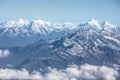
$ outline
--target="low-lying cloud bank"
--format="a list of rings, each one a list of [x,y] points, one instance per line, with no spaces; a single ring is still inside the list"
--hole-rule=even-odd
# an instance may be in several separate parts
[[[0,58],[2,58],[7,57],[10,53],[10,51],[6,49],[5,50],[1,50],[0,48]]]
[[[65,69],[60,70],[49,68],[49,72],[45,74],[44,75],[39,72],[34,71],[34,72],[30,74],[27,70],[23,69],[24,70],[8,69],[0,69],[0,79],[32,79],[47,80],[81,80],[79,79],[86,80],[116,80],[116,77],[119,75],[117,71],[116,70],[106,66],[97,66],[86,64],[85,64],[81,66],[73,65],[72,65]]]

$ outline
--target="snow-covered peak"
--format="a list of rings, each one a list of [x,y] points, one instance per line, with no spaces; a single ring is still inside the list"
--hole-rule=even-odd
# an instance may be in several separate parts
[[[67,22],[62,25],[64,28],[70,29],[74,29],[77,28],[76,24],[74,24],[70,22]]]
[[[104,27],[104,31],[105,30],[112,32],[116,30],[117,29],[117,25],[111,24],[107,21],[104,21],[102,26]]]
[[[103,23],[104,25],[108,25],[111,24],[107,21],[104,21]]]
[[[111,24],[107,21],[104,21],[103,25],[106,26],[113,28],[115,28],[115,25]]]
[[[99,22],[98,21],[94,19],[91,19],[87,22],[90,24],[97,24],[98,26]]]
[[[9,21],[5,23],[2,23],[0,26],[1,27],[6,27],[7,28],[15,26],[16,21],[15,23],[15,21]]]
[[[100,24],[97,20],[93,19],[92,19],[87,22],[87,23],[93,27],[95,27],[99,29],[101,29]]]
[[[24,25],[28,25],[29,23],[29,21],[22,19],[20,19],[15,23],[20,26]]]
[[[20,27],[28,25],[30,22],[26,20],[22,19],[17,20],[19,21],[13,21],[13,20],[5,22],[5,23],[0,24],[0,27],[9,28],[16,27]]]
[[[40,20],[35,20],[34,19],[33,24],[43,25],[47,25],[45,24],[50,25],[51,25],[51,22],[47,21],[45,21],[38,19]]]

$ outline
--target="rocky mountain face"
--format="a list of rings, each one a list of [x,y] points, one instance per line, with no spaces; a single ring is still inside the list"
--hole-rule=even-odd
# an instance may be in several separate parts
[[[37,69],[36,65],[40,67],[44,68],[48,66],[59,69],[64,68],[71,64],[75,64],[80,65],[84,63],[86,63],[96,65],[104,65],[111,66],[115,64],[118,65],[120,65],[120,36],[116,36],[116,34],[111,34],[107,35],[101,32],[101,33],[94,32],[90,33],[89,31],[83,30],[79,30],[74,33],[69,35],[70,36],[59,38],[55,40],[40,41],[30,47],[31,46],[23,48],[20,50],[23,51],[29,51],[25,53],[28,53],[30,57],[24,60],[18,66],[19,68],[23,67],[31,70],[31,68],[34,68],[33,66],[31,67],[30,65],[34,65],[36,70]],[[32,58],[31,55],[31,54],[33,54]],[[17,51],[19,50],[14,49]],[[18,52],[14,52],[17,53],[19,53]],[[19,49],[18,47],[17,49]]]

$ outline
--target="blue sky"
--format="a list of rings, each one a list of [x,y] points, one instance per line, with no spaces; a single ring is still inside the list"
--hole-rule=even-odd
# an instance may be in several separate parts
[[[88,21],[88,20],[93,18],[99,21],[103,21],[106,20],[111,23],[116,24],[120,24],[120,0],[0,0],[0,22],[4,22],[10,20],[19,20],[17,19],[21,18],[32,21],[33,20],[41,19],[46,21],[50,21],[54,23],[58,23],[71,22],[76,23],[80,22],[84,22]]]

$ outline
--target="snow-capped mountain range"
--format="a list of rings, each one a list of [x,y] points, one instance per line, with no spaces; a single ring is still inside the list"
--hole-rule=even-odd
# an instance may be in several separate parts
[[[119,73],[120,75],[120,26],[111,24],[106,21],[101,22],[97,21],[94,19],[89,20],[88,22],[77,24],[73,24],[68,22],[64,24],[53,24],[49,22],[45,22],[40,20],[31,22],[21,19],[18,22],[12,21],[5,23],[1,23],[0,26],[0,67],[2,74],[6,71],[13,69],[13,73],[14,71],[19,72],[19,70],[25,69],[29,71],[31,74],[34,70],[35,71],[41,72],[45,76],[48,70],[48,67],[53,68],[55,68],[52,73],[56,72],[54,73],[56,74],[52,74],[53,76],[57,74],[56,71],[59,70],[64,72],[69,70],[75,74],[74,80],[79,80],[81,79],[86,80],[111,80],[109,79],[115,80],[119,80],[120,78]],[[76,69],[67,68],[70,65],[74,65],[81,66],[85,64],[89,64],[88,67],[84,66],[82,66],[86,68],[82,71],[84,77],[81,77],[79,73],[79,69],[77,72]],[[95,66],[105,66],[107,67],[102,67],[98,69],[97,70]],[[74,75],[69,75],[70,78],[66,80],[71,80],[71,79]],[[106,74],[106,69],[107,71],[107,77],[100,74]],[[90,65],[94,65],[91,70]],[[75,78],[77,74],[80,78]],[[54,79],[57,80],[63,80],[64,78],[63,76],[63,79]],[[96,71],[97,73],[97,77],[92,77],[96,75]],[[89,73],[85,73],[87,69]],[[25,40],[29,42],[30,43],[26,43]],[[0,80],[3,75],[1,76],[0,74]],[[25,44],[21,46],[20,44]],[[76,67],[74,67],[78,69],[80,68]],[[60,74],[64,76],[65,74]],[[15,76],[12,76],[12,80],[13,78]],[[47,79],[43,79],[41,80],[45,80]],[[9,43],[10,45],[7,44]]]
[[[40,39],[52,38],[57,37],[63,36],[70,32],[72,32],[75,28],[76,30],[76,25],[71,23],[66,23],[62,25],[60,24],[52,24],[51,22],[47,22],[40,20],[35,20],[31,22],[30,22],[26,20],[20,19],[17,21],[9,21],[5,23],[1,23],[0,26],[0,47],[4,47],[19,46],[23,46],[29,44],[31,44],[39,40]],[[17,41],[19,43],[14,43]]]
[[[10,47],[19,46],[23,46],[27,45],[32,44],[40,40],[41,39],[45,39],[61,37],[74,32],[80,28],[84,29],[88,29],[92,31],[93,30],[97,31],[101,31],[105,30],[111,32],[118,32],[120,31],[120,27],[119,25],[115,25],[111,24],[106,21],[101,22],[97,21],[94,19],[92,19],[85,23],[74,24],[69,22],[62,24],[54,24],[50,22],[46,22],[41,20],[28,21],[26,20],[20,19],[17,21],[9,21],[4,23],[0,23],[0,47]]]

